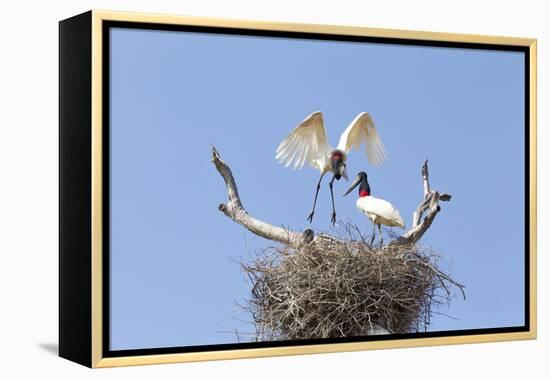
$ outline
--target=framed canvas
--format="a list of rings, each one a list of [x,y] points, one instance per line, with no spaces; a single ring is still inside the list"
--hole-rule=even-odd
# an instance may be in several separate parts
[[[91,11],[60,22],[60,158],[59,355],[89,367],[100,367],[528,339],[536,338],[536,39],[377,29],[360,27],[244,21],[179,16]]]

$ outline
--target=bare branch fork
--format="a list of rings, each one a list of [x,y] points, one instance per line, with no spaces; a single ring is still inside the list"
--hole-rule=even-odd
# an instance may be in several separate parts
[[[223,178],[227,187],[228,201],[219,205],[217,208],[227,216],[253,233],[263,238],[275,241],[291,246],[298,246],[304,238],[303,234],[294,232],[289,230],[266,223],[251,216],[243,207],[233,175],[231,170],[227,164],[222,160],[216,148],[212,145],[212,160],[217,170]]]
[[[429,181],[428,160],[426,160],[422,166],[422,170],[424,194],[424,199],[417,208],[413,215],[413,223],[411,228],[402,236],[392,241],[389,245],[392,246],[410,244],[415,244],[421,238],[431,225],[437,214],[440,210],[439,201],[450,201],[452,196],[446,193],[440,194],[438,191],[431,189]],[[422,216],[426,211],[427,213],[426,217],[422,220]]]
[[[246,211],[240,198],[234,177],[230,168],[221,158],[216,148],[212,145],[212,162],[224,180],[227,188],[228,200],[218,206],[219,210],[232,220],[241,225],[253,233],[263,238],[274,241],[296,248],[304,244],[321,242],[326,245],[327,241],[334,243],[344,243],[346,242],[330,235],[322,234],[315,235],[311,229],[307,229],[302,233],[272,225],[255,218]],[[431,225],[437,214],[440,210],[439,201],[448,201],[452,198],[450,194],[441,194],[437,191],[430,188],[428,169],[428,160],[423,163],[422,171],[424,190],[424,198],[413,215],[413,225],[404,235],[392,241],[387,247],[414,244],[421,238]],[[422,219],[425,212],[426,216]]]

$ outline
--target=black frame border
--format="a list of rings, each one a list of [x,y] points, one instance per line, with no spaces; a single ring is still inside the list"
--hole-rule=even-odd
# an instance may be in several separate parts
[[[91,165],[92,143],[91,139],[92,47],[92,12],[90,11],[59,22],[59,221],[59,253],[58,257],[59,279],[59,319],[58,326],[59,356],[91,368],[92,362],[92,306],[91,299],[92,283],[91,260],[91,227],[92,211],[91,184],[92,180]]]

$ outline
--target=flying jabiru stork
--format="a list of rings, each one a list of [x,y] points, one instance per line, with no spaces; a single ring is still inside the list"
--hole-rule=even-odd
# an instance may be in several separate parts
[[[391,227],[397,226],[405,229],[405,224],[398,210],[389,202],[385,200],[371,196],[371,191],[366,172],[359,172],[354,181],[344,195],[345,196],[350,193],[353,189],[359,185],[359,198],[356,203],[357,208],[369,218],[373,224],[373,235],[370,243],[373,244],[375,237],[375,227],[378,226],[381,240],[380,243],[382,246],[383,241],[381,225],[385,225]]]
[[[329,183],[333,209],[331,221],[334,226],[336,220],[333,190],[333,182],[343,177],[347,180],[346,166],[347,154],[354,148],[358,149],[365,142],[367,156],[371,164],[377,166],[387,159],[387,154],[370,115],[365,112],[359,114],[349,125],[341,135],[337,148],[333,148],[329,143],[324,125],[322,112],[317,111],[311,114],[303,121],[281,142],[276,151],[276,159],[287,167],[291,166],[295,169],[301,169],[306,162],[320,171],[320,177],[317,184],[313,208],[307,219],[312,223],[321,182],[325,173],[332,172],[333,176]]]

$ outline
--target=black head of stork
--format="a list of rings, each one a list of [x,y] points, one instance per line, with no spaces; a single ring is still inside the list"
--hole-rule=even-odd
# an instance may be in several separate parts
[[[344,153],[339,150],[334,150],[331,154],[331,170],[336,180],[340,180],[341,177],[343,177],[347,180],[348,179],[346,170],[345,157]]]
[[[345,196],[350,193],[353,189],[359,185],[359,196],[361,197],[370,196],[371,190],[370,186],[368,182],[368,177],[366,172],[362,171],[360,172],[359,172],[349,188],[348,189],[344,194],[343,196]]]

